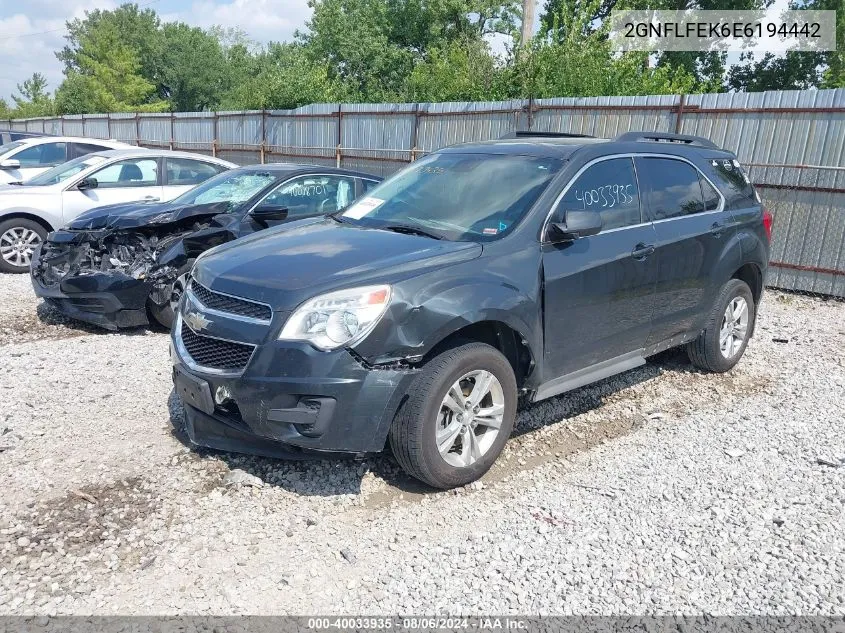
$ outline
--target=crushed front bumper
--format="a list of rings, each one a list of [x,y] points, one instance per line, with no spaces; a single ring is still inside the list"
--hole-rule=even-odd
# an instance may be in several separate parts
[[[31,270],[31,280],[35,294],[42,298],[61,313],[71,318],[96,325],[109,330],[141,326],[148,324],[146,304],[152,287],[152,282],[144,279],[137,279],[119,271],[100,272],[92,271],[83,274],[67,275],[56,282],[48,284],[43,274],[40,259],[41,250],[40,246],[33,255]]]
[[[369,453],[383,450],[394,415],[418,370],[413,368],[369,368],[347,351],[321,352],[304,343],[274,340],[257,346],[245,370],[239,375],[198,371],[180,343],[180,327],[173,327],[171,354],[175,392],[181,397],[185,410],[186,432],[191,443],[196,446],[282,458],[301,457],[310,452]]]

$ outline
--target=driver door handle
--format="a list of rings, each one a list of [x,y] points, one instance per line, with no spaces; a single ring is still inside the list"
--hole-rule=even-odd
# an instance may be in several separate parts
[[[647,245],[643,243],[638,243],[634,248],[631,254],[634,259],[640,260],[644,260],[655,252],[655,247],[653,244]]]

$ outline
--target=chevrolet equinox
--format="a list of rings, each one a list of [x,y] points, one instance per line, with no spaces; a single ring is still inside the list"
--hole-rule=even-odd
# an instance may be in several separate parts
[[[701,137],[632,131],[613,139],[519,133],[505,139],[454,146],[434,152],[376,186],[342,212],[296,221],[209,250],[196,259],[171,333],[174,386],[185,405],[185,430],[193,445],[289,458],[316,451],[361,454],[391,448],[399,464],[411,475],[439,489],[464,485],[484,475],[499,455],[513,428],[519,395],[533,403],[642,365],[649,356],[683,344],[694,366],[713,372],[727,372],[739,361],[752,334],[765,280],[772,221],[735,156]]]

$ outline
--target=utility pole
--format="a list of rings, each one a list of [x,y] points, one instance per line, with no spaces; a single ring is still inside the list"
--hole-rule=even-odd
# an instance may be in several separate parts
[[[527,47],[533,35],[534,27],[535,4],[536,0],[523,0],[523,15],[521,31],[521,47]]]

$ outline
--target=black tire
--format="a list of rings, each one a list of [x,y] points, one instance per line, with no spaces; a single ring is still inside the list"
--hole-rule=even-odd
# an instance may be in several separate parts
[[[480,478],[493,464],[501,452],[512,431],[517,409],[517,386],[513,370],[507,359],[497,349],[482,343],[468,343],[441,353],[429,361],[411,385],[406,398],[395,417],[389,433],[389,441],[394,455],[401,466],[408,474],[436,488],[446,489],[465,485]],[[476,370],[484,370],[493,374],[501,386],[504,399],[504,413],[500,429],[487,450],[471,465],[459,467],[447,463],[438,450],[435,438],[441,405],[450,387],[465,374]]]
[[[756,316],[756,308],[752,292],[746,283],[738,279],[731,279],[722,287],[713,309],[708,317],[703,331],[698,338],[687,345],[686,350],[692,364],[699,368],[712,372],[719,373],[727,372],[735,366],[744,353],[753,330]],[[748,307],[748,322],[745,338],[737,352],[729,358],[723,355],[720,348],[720,332],[725,312],[729,303],[738,297],[744,298]]]
[[[3,253],[4,249],[11,247],[11,243],[4,240],[4,236],[10,231],[14,231],[18,232],[23,231],[27,232],[31,231],[37,234],[39,241],[43,242],[46,238],[49,231],[36,221],[25,218],[16,217],[0,221],[0,272],[19,274],[29,272],[30,266],[30,258],[27,257],[24,265],[17,265],[13,262],[7,260]]]
[[[148,299],[148,310],[153,319],[163,327],[170,331],[175,320],[175,313],[171,306],[171,301],[166,301],[163,305],[159,305]],[[176,277],[168,289],[168,296],[172,297],[176,292],[174,285],[181,280],[189,273],[196,259],[191,258],[177,270]]]

